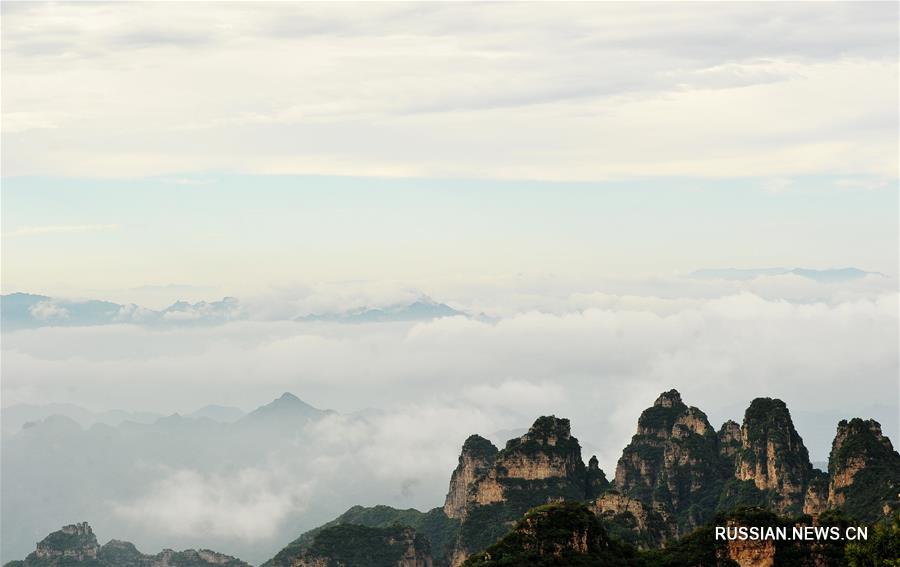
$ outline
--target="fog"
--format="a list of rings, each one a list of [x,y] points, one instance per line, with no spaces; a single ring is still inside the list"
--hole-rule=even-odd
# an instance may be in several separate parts
[[[500,442],[544,413],[570,418],[586,459],[594,453],[609,477],[642,412],[663,389],[679,388],[686,402],[705,411],[716,428],[727,418],[739,420],[752,397],[767,396],[785,399],[814,461],[826,461],[837,420],[856,416],[877,418],[895,443],[898,437],[898,296],[894,277],[873,274],[827,283],[793,275],[767,275],[741,280],[665,276],[554,287],[545,284],[429,289],[428,294],[463,314],[410,321],[358,323],[289,320],[298,312],[316,311],[311,305],[360,307],[414,300],[423,294],[405,291],[358,299],[351,288],[311,287],[240,300],[241,316],[204,325],[109,324],[84,327],[49,326],[3,333],[3,561],[23,557],[39,538],[66,523],[89,520],[101,539],[128,539],[147,552],[167,547],[209,547],[259,563],[292,539],[355,504],[429,508],[441,505],[463,439],[476,432]],[[190,414],[206,405],[236,406],[247,413],[277,398],[287,391],[326,413],[297,402],[259,419],[221,408]],[[74,404],[89,411],[64,406],[40,407],[53,401]],[[39,422],[22,428],[23,414]]]

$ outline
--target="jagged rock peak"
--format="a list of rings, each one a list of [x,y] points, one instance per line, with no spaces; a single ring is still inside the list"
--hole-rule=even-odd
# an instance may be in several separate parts
[[[639,419],[636,433],[618,461],[615,476],[615,488],[625,496],[637,499],[650,508],[661,510],[667,515],[678,518],[679,533],[686,533],[709,520],[713,511],[704,495],[704,488],[720,484],[723,468],[718,448],[718,439],[705,414],[699,408],[686,406],[676,390],[661,393],[652,406],[643,411]]]
[[[681,394],[675,388],[668,391],[661,393],[654,403],[654,406],[668,408],[672,407],[685,406],[681,398]]]
[[[465,517],[467,496],[474,483],[489,471],[496,459],[499,449],[488,440],[478,435],[472,435],[464,442],[458,462],[458,465],[452,474],[449,487],[444,506],[444,512],[450,518],[460,519]]]
[[[848,439],[863,435],[868,436],[881,445],[888,451],[893,451],[893,447],[889,438],[883,435],[880,423],[872,419],[864,420],[860,418],[854,418],[849,421],[845,420],[841,420],[838,424],[837,433],[832,446],[832,453],[839,457]]]
[[[529,441],[553,446],[562,441],[566,441],[572,439],[570,431],[570,423],[569,419],[552,416],[542,416],[537,419],[526,434],[517,439],[513,439],[507,442],[507,448]]]
[[[801,513],[808,483],[813,474],[808,452],[794,426],[786,405],[781,399],[765,398],[755,398],[746,411],[741,431],[742,446],[737,458],[735,475],[740,480],[752,480],[759,490],[775,492],[782,497],[775,507],[779,513]]]
[[[842,420],[838,425],[829,460],[829,474],[828,507],[840,508],[859,520],[870,521],[884,515],[889,515],[900,508],[900,455],[894,449],[889,439],[882,432],[878,421],[855,418],[849,421]]]
[[[96,559],[100,548],[97,539],[87,521],[62,527],[59,531],[51,533],[38,543],[33,555],[39,559],[50,559],[58,557],[66,557],[81,561],[89,559]]]

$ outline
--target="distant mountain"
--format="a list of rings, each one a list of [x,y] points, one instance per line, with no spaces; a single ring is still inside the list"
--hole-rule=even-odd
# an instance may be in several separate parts
[[[862,278],[871,275],[887,277],[879,272],[869,272],[853,267],[828,269],[784,268],[778,268],[744,269],[731,268],[719,269],[700,269],[693,272],[688,276],[697,279],[717,279],[745,281],[764,276],[795,275],[823,283],[838,283]]]
[[[2,560],[22,559],[52,526],[84,518],[107,533],[118,529],[122,521],[114,506],[140,506],[172,475],[187,475],[189,490],[201,490],[206,479],[232,478],[242,470],[267,472],[266,465],[274,458],[292,463],[321,458],[314,436],[316,421],[332,412],[320,410],[290,394],[286,394],[246,415],[236,408],[208,406],[186,415],[153,416],[146,421],[127,419],[105,423],[99,420],[106,415],[63,404],[43,406],[13,406],[2,410],[2,481],[0,488],[4,520],[0,526]],[[291,510],[282,538],[289,539],[288,525],[312,526],[333,517],[336,509],[320,505],[324,510]],[[213,533],[205,544],[239,555],[253,552],[242,540],[237,543]],[[140,521],[129,520],[117,535],[129,535],[137,544],[162,545],[163,541],[138,539]],[[190,546],[183,536],[172,543]],[[271,554],[267,551],[255,551],[259,559]],[[345,508],[354,502],[348,498],[337,509]],[[192,565],[182,561],[168,565]]]
[[[429,320],[443,317],[462,316],[467,315],[445,304],[436,302],[427,297],[423,297],[411,304],[399,304],[381,308],[363,308],[347,312],[330,314],[301,316],[296,319],[303,321],[324,321],[348,323],[395,322]]]
[[[84,522],[63,527],[37,543],[36,550],[21,561],[8,562],[5,567],[61,567],[71,565],[83,565],[87,567],[167,567],[171,566],[198,567],[250,567],[250,565],[236,558],[208,550],[187,550],[179,552],[168,549],[153,556],[140,553],[132,543],[113,539],[101,547],[88,522]]]
[[[178,301],[162,310],[147,309],[134,304],[123,304],[94,300],[74,300],[22,293],[15,293],[0,296],[0,327],[4,332],[52,326],[91,326],[117,324],[132,324],[152,326],[198,326],[222,324],[231,321],[249,319],[251,316],[237,298],[226,297],[219,301],[190,303],[185,301]],[[313,313],[297,317],[295,312],[268,317],[269,320],[292,320],[302,322],[371,323],[380,322],[402,322],[421,321],[454,316],[467,316],[463,312],[424,296],[413,302],[380,307],[365,307],[348,311],[329,313]]]
[[[215,405],[207,405],[187,415],[187,417],[198,419],[203,418],[225,423],[231,423],[236,421],[245,415],[244,411],[235,407]]]
[[[238,420],[237,425],[252,424],[261,424],[276,423],[302,425],[321,418],[334,412],[327,410],[320,410],[303,401],[291,393],[286,392],[277,399],[252,411]]]
[[[29,422],[33,423],[42,421],[51,416],[64,416],[76,422],[83,427],[89,427],[95,424],[102,424],[117,426],[126,421],[149,424],[160,418],[159,414],[148,412],[131,412],[120,410],[111,410],[100,412],[95,412],[74,404],[61,403],[39,404],[18,404],[4,407],[0,413],[2,417],[2,434],[5,436],[14,434]]]

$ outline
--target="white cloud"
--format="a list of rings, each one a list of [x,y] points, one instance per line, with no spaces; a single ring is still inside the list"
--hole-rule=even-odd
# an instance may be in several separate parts
[[[67,309],[52,301],[42,301],[30,307],[29,311],[33,317],[39,320],[50,320],[65,319],[69,317],[69,313]]]
[[[267,468],[246,468],[230,474],[205,474],[191,470],[176,470],[164,474],[150,486],[148,492],[133,502],[114,504],[112,508],[117,516],[135,523],[156,534],[216,538],[226,537],[249,541],[269,538],[274,535],[288,514],[302,512],[304,500],[308,498],[308,486],[300,478],[286,474],[277,475]]]
[[[11,79],[4,100],[5,172],[119,177],[228,169],[250,172],[554,179],[597,179],[635,175],[754,176],[780,177],[808,173],[864,173],[896,178],[896,25],[896,5],[754,4],[671,4],[649,14],[639,7],[619,4],[458,6],[233,4],[210,7],[185,4],[93,6],[88,4],[24,6],[4,12],[4,73]],[[48,99],[43,94],[64,89],[68,96]],[[78,150],[59,140],[80,138]],[[165,89],[159,85],[191,85],[187,88]]]

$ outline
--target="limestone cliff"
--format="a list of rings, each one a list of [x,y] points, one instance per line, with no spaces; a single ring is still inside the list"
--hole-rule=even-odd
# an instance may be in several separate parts
[[[654,548],[676,536],[677,527],[671,518],[664,516],[641,501],[621,494],[613,490],[605,493],[589,502],[587,508],[598,517],[606,522],[607,529],[615,536],[640,548]]]
[[[829,468],[828,507],[842,509],[851,516],[864,521],[871,521],[900,509],[897,496],[900,489],[900,455],[894,449],[889,439],[882,433],[880,424],[876,421],[856,418],[849,421],[840,421],[829,458]]]
[[[615,488],[624,495],[638,500],[677,525],[679,533],[685,533],[706,522],[711,518],[723,480],[723,469],[718,437],[701,410],[685,405],[676,389],[661,394],[651,407],[644,411],[639,418],[637,431],[616,465]]]
[[[739,424],[732,420],[727,420],[721,427],[718,433],[719,451],[724,458],[733,460],[741,448],[742,442],[741,428]]]
[[[443,509],[447,517],[451,518],[460,519],[465,516],[467,496],[475,481],[487,473],[495,461],[498,450],[491,442],[478,435],[471,435],[465,442],[462,448],[457,467],[452,474],[448,493],[446,497]]]
[[[460,565],[471,553],[481,550],[498,540],[529,509],[543,504],[565,500],[584,500],[588,489],[599,489],[604,486],[605,475],[597,467],[589,474],[582,459],[580,444],[571,434],[569,420],[551,416],[539,417],[525,435],[508,441],[504,449],[498,452],[490,468],[468,485],[465,509],[457,513],[451,505],[451,511],[463,519],[450,561],[451,565]],[[451,481],[451,492],[448,496],[448,502],[455,501],[454,493],[459,487]],[[461,465],[466,460],[461,455]]]
[[[814,473],[806,447],[794,427],[788,409],[782,400],[768,398],[757,398],[752,401],[746,412],[741,430],[741,449],[737,455],[735,475],[740,480],[753,482],[757,489],[770,494],[769,505],[776,511],[783,514],[794,514],[802,512],[808,484]]]

